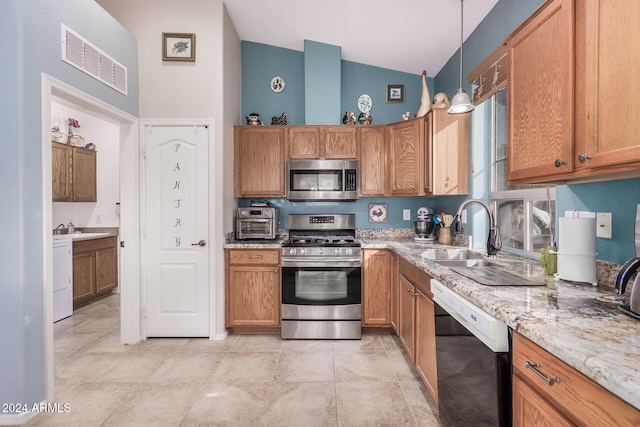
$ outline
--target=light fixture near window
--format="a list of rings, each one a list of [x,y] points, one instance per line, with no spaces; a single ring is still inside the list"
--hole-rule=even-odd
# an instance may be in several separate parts
[[[473,110],[476,107],[472,104],[468,95],[462,87],[463,65],[463,0],[461,0],[461,15],[460,38],[460,83],[459,88],[452,100],[448,113],[451,114],[460,114],[467,113]]]

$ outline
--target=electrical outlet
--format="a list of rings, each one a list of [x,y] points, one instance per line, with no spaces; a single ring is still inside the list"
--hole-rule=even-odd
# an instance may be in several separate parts
[[[409,209],[403,209],[403,220],[408,221],[412,220],[411,219],[411,210]]]
[[[467,222],[467,209],[463,209],[461,213],[461,222],[462,224],[466,224]]]
[[[612,213],[597,212],[596,215],[596,237],[612,239]]]

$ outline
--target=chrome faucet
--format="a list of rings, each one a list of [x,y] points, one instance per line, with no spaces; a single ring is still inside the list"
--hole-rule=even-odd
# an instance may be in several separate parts
[[[56,234],[57,235],[62,233],[62,229],[66,228],[64,224],[59,224],[54,230],[54,234]]]
[[[496,220],[491,208],[484,201],[477,199],[468,199],[461,204],[455,216],[455,232],[459,233],[463,231],[462,225],[460,219],[462,211],[469,203],[477,203],[484,207],[487,212],[489,217],[490,227],[487,242],[487,255],[495,255],[501,249],[501,241],[499,231]]]

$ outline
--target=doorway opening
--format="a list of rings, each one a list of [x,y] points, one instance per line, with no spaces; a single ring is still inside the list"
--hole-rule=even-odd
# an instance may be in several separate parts
[[[110,225],[118,221],[119,254],[118,258],[120,305],[120,344],[132,344],[141,340],[140,294],[139,266],[140,262],[139,193],[139,154],[138,119],[131,115],[49,76],[43,74],[41,81],[41,107],[43,194],[43,235],[45,306],[45,361],[47,372],[47,400],[54,401],[53,308],[52,229],[61,221],[66,224],[69,219],[61,220],[70,214],[78,216],[80,222],[98,225],[96,215],[100,216],[99,223],[108,220]],[[58,116],[62,115],[65,125],[67,112],[74,111],[86,118],[94,117],[102,120],[101,124],[112,130],[118,150],[115,161],[119,164],[119,187],[116,191],[120,203],[119,208],[113,207],[114,216],[119,211],[119,220],[105,217],[106,213],[97,213],[89,206],[80,207],[58,206],[54,209],[52,199],[52,171],[51,134],[53,111],[57,111]]]

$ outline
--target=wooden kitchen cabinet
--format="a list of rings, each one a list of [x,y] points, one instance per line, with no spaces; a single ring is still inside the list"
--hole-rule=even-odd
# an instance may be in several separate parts
[[[425,118],[421,117],[394,123],[387,126],[388,162],[388,191],[391,196],[415,196],[424,195],[424,178],[423,180],[425,137]]]
[[[73,242],[73,305],[74,309],[106,294],[118,286],[117,247],[117,236],[86,240],[77,240]]]
[[[553,426],[574,425],[605,426],[640,426],[640,411],[623,401],[588,378],[518,333],[513,333],[513,426],[518,427],[538,426],[545,425]],[[541,373],[554,382],[552,386],[541,377]],[[535,372],[532,368],[525,366],[526,363],[535,366],[539,373]]]
[[[57,202],[97,202],[97,174],[96,165],[97,155],[95,151],[56,142],[52,142],[52,201]]]
[[[289,126],[287,159],[357,159],[357,126]]]
[[[508,181],[533,182],[540,179],[571,173],[574,169],[573,145],[574,141],[574,35],[575,28],[574,11],[574,0],[550,0],[545,3],[517,29],[507,39],[509,62],[508,95]]]
[[[636,48],[640,42],[640,3],[636,0],[620,0],[614,1],[595,0],[587,2],[576,2],[576,50],[576,157],[579,166],[583,165],[587,168],[606,168],[600,171],[588,170],[589,174],[607,171],[607,167],[629,164],[640,161],[640,100],[636,95],[640,89],[640,81],[636,73],[640,66],[640,50]]]
[[[398,290],[399,312],[399,337],[416,368],[424,384],[436,403],[438,403],[436,357],[435,346],[436,342],[435,329],[434,307],[433,296],[430,289],[430,276],[425,273],[417,267],[402,258],[399,258]]]
[[[363,314],[362,327],[391,327],[391,295],[392,287],[391,272],[392,274],[391,251],[384,249],[362,249],[362,256],[363,288],[362,294],[363,296]]]
[[[468,153],[469,138],[468,133],[468,114],[449,114],[446,109],[432,109],[427,115],[426,131],[427,139],[427,146],[425,152],[425,165],[424,169],[425,175],[425,190],[428,195],[464,195],[469,193]]]
[[[399,271],[398,267],[399,261],[399,257],[393,252],[391,252],[391,325],[396,334],[399,334],[399,323],[400,325],[399,316],[400,311],[399,304]]]
[[[359,153],[358,157],[359,163],[360,196],[365,197],[384,196],[386,193],[386,185],[387,163],[385,137],[385,126],[373,125],[363,126],[358,129],[359,133]]]
[[[281,284],[280,251],[276,249],[234,249],[225,251],[226,269],[225,292],[225,315],[227,327],[257,327],[258,330],[267,327],[279,327],[281,323]]]
[[[285,197],[285,127],[277,126],[235,126],[234,131],[234,197]]]

